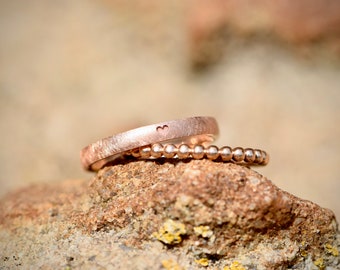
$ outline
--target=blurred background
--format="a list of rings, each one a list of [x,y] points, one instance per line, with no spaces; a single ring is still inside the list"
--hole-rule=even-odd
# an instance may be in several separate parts
[[[0,1],[0,196],[14,189],[33,183],[46,183],[79,178],[89,179],[94,175],[83,171],[79,159],[79,151],[88,144],[106,136],[143,125],[192,116],[207,115],[213,116],[219,121],[221,132],[216,145],[255,147],[265,149],[271,154],[271,161],[267,167],[255,169],[266,176],[282,189],[331,209],[340,217],[340,2],[336,0],[280,0],[276,1],[196,0],[173,1],[157,0],[116,0]]]

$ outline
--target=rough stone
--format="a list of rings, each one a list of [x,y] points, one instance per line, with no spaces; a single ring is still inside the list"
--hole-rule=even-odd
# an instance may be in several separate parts
[[[31,267],[49,269],[59,267],[81,269],[174,269],[198,269],[202,267],[209,269],[336,269],[340,267],[339,256],[340,239],[336,221],[333,213],[311,202],[300,199],[278,188],[269,180],[251,169],[233,164],[218,163],[207,160],[198,160],[176,162],[162,161],[139,161],[103,168],[89,184],[82,180],[64,182],[60,184],[34,186],[19,190],[2,199],[0,208],[1,269],[26,268]]]

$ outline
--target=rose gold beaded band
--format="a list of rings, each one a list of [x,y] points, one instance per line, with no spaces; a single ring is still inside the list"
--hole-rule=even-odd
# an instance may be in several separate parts
[[[191,117],[191,118],[169,121],[142,127],[108,137],[91,144],[84,148],[81,152],[81,161],[84,168],[88,170],[96,171],[100,169],[108,163],[124,155],[125,153],[134,149],[157,143],[164,143],[166,142],[178,145],[184,143],[191,145],[196,144],[202,144],[212,142],[219,133],[218,125],[215,119],[211,117]]]
[[[158,143],[150,146],[143,147],[126,153],[126,155],[130,155],[136,158],[140,158],[145,159],[152,158],[154,159],[163,157],[164,158],[173,158],[184,159],[189,158],[198,159],[207,158],[207,159],[225,162],[231,162],[244,165],[266,165],[269,161],[269,155],[264,151],[259,149],[245,148],[245,149],[240,147],[232,148],[228,146],[224,146],[220,148],[214,145],[207,146],[199,145],[200,144],[192,145],[182,144],[178,146],[171,144],[162,144]]]

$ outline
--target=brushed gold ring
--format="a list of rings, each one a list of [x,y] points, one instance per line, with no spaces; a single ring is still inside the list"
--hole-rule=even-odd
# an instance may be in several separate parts
[[[215,140],[219,133],[217,122],[213,117],[192,117],[188,118],[163,122],[138,128],[114,135],[100,140],[87,146],[82,150],[80,155],[82,165],[86,170],[97,171],[107,164],[124,155],[124,154],[133,150],[157,143],[171,143],[175,145],[185,144],[192,145],[201,144],[205,145]]]

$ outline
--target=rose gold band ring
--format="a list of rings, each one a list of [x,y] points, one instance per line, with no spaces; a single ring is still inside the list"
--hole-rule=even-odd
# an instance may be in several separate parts
[[[133,150],[157,143],[170,143],[175,145],[179,145],[184,143],[189,145],[202,144],[206,144],[212,142],[218,135],[219,131],[217,123],[215,119],[211,117],[191,117],[191,118],[169,121],[142,127],[108,137],[91,144],[84,148],[81,152],[81,162],[84,168],[93,171],[97,171],[107,164],[124,155],[124,154]]]

